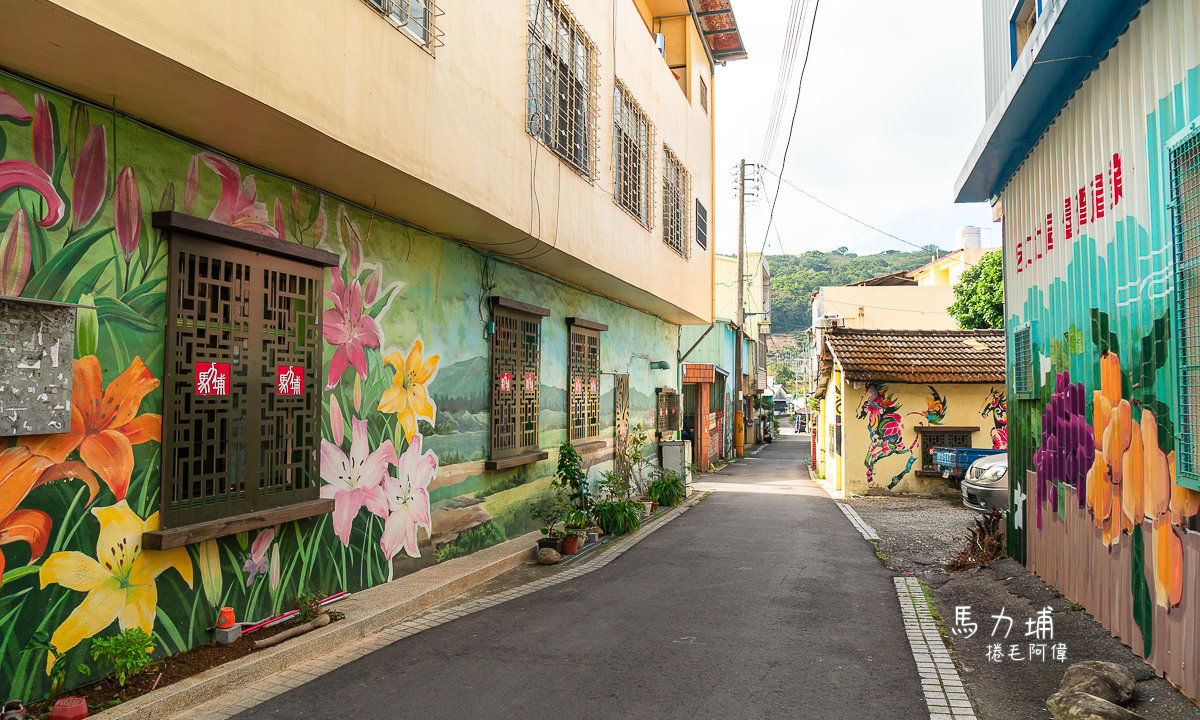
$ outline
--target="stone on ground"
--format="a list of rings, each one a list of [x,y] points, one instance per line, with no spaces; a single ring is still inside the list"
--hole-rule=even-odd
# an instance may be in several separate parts
[[[1099,697],[1083,692],[1060,692],[1050,696],[1046,703],[1054,720],[1143,720],[1141,716]]]
[[[1066,671],[1058,688],[1061,693],[1081,692],[1096,696],[1118,705],[1127,705],[1133,697],[1135,686],[1135,679],[1130,671],[1116,663],[1100,661],[1084,661],[1072,665]]]
[[[561,554],[553,548],[542,547],[538,549],[537,559],[538,563],[544,565],[550,565],[557,564],[561,559]]]

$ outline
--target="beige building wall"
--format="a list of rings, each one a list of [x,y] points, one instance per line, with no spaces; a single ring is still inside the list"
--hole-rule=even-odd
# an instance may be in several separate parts
[[[866,460],[873,444],[866,419],[857,417],[868,396],[867,382],[848,382],[844,402],[844,478],[839,478],[848,493],[867,494],[889,493],[888,487],[893,477],[904,471],[910,457],[915,458],[910,469],[890,492],[894,494],[954,494],[940,474],[924,475],[917,426],[930,426],[975,428],[971,432],[971,447],[993,447],[991,432],[994,424],[991,418],[982,414],[993,387],[1003,390],[1001,385],[932,383],[945,402],[945,417],[938,423],[929,422],[926,415],[932,395],[929,384],[880,383],[899,405],[898,412],[902,420],[901,452],[885,455],[874,464],[874,479],[868,485]]]
[[[687,15],[686,0],[564,0],[597,48],[596,182],[591,183],[526,132],[528,0],[442,0],[437,22],[442,44],[429,53],[363,0],[291,0],[287,3],[237,0],[13,0],[4,4],[6,39],[0,46],[0,66],[60,87],[239,157],[432,231],[514,259],[523,264],[677,322],[707,323],[712,315],[712,250],[699,248],[694,237],[694,198],[706,206],[713,227],[713,77],[704,43],[688,17],[662,29],[671,40],[664,60],[642,13]],[[612,128],[614,79],[620,78],[656,127],[653,224],[645,228],[613,202]],[[664,142],[683,160],[691,176],[687,242],[693,258],[683,259],[661,241],[661,167]],[[708,107],[700,105],[700,81],[708,87]]]
[[[924,330],[944,330],[959,329],[956,323],[946,310],[954,301],[952,288],[947,285],[930,286],[855,286],[821,287],[813,304],[814,326],[818,325],[821,314],[838,316],[844,319],[846,327],[865,329]]]
[[[953,286],[958,284],[966,270],[978,263],[986,253],[999,250],[999,248],[966,248],[954,252],[913,271],[912,276],[916,279],[919,286]]]
[[[746,278],[743,294],[743,306],[746,313],[758,313],[769,311],[770,294],[769,289],[771,275],[768,264],[761,253],[746,253],[744,263],[744,274]],[[723,318],[736,320],[737,264],[736,257],[716,256],[714,279],[715,284],[714,305],[714,316]],[[757,328],[758,324],[766,320],[767,316],[759,315],[752,315],[747,318],[747,328]]]

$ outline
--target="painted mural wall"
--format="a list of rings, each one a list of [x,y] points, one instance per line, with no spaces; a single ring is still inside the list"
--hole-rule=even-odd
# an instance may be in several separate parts
[[[971,447],[993,448],[1006,436],[1006,409],[1003,388],[983,384],[938,384],[870,383],[849,383],[847,390],[850,406],[845,423],[845,483],[848,492],[861,494],[886,492],[899,493],[934,494],[950,492],[946,481],[938,474],[922,474],[925,464],[921,456],[920,427],[968,428]]]
[[[1009,551],[1083,607],[1192,697],[1200,697],[1200,677],[1195,670],[1200,637],[1200,540],[1196,519],[1200,496],[1176,473],[1179,424],[1175,295],[1168,157],[1170,142],[1200,118],[1200,51],[1193,41],[1200,28],[1200,9],[1187,0],[1151,0],[1061,113],[1003,193],[1009,366],[1016,362],[1017,336],[1029,332],[1033,393],[1019,397],[1010,373],[1010,481],[1015,505],[1009,519]]]
[[[614,372],[631,375],[631,420],[653,428],[655,387],[676,385],[677,326],[483,255],[267,172],[249,168],[105,110],[0,73],[0,294],[81,303],[75,341],[71,432],[0,440],[0,697],[41,698],[47,685],[47,668],[21,652],[40,629],[74,661],[86,662],[90,641],[136,625],[154,634],[157,654],[176,653],[209,641],[216,608],[232,605],[241,619],[270,616],[289,606],[300,592],[353,591],[520,535],[530,530],[529,503],[547,492],[559,445],[566,437],[566,316],[582,317],[610,325],[602,337],[601,434],[611,446],[586,457],[593,476],[611,460]],[[326,278],[320,495],[335,501],[332,515],[161,552],[141,549],[141,533],[158,527],[167,238],[149,222],[154,210],[175,210],[269,236],[336,252],[341,260]],[[552,451],[547,461],[502,472],[483,472],[488,443],[489,344],[485,334],[487,296],[494,293],[552,309],[542,325],[541,446]],[[667,370],[649,369],[658,360],[669,360]]]

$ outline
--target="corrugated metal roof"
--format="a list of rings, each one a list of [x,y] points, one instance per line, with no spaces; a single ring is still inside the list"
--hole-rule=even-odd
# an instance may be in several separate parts
[[[702,34],[715,61],[722,62],[748,58],[731,6],[730,0],[697,0],[695,4],[696,14],[700,24]]]
[[[883,381],[916,383],[939,382],[1002,382],[1005,377],[1005,338],[1003,330],[965,330],[934,331],[870,330],[831,328],[825,332],[825,340],[835,360],[850,381]]]

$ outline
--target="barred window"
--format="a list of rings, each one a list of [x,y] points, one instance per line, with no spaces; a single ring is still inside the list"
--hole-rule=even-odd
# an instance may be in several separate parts
[[[493,307],[492,316],[495,326],[491,339],[490,469],[500,469],[545,458],[546,453],[540,453],[540,373],[541,319],[550,314],[548,309],[494,296],[490,300]]]
[[[1179,399],[1179,426],[1176,433],[1180,459],[1179,484],[1200,490],[1200,373],[1200,131],[1193,130],[1169,148],[1169,161],[1172,195],[1172,212],[1175,276],[1177,351]]]
[[[574,17],[559,0],[530,0],[528,7],[529,32],[527,82],[527,131],[570,164],[584,177],[594,181],[594,152],[597,109],[594,96],[596,85],[596,48]]]
[[[702,108],[707,115],[708,112],[708,87],[702,76],[699,80],[699,101]]]
[[[618,80],[615,86],[614,105],[613,170],[613,200],[630,213],[644,226],[650,227],[652,195],[651,188],[654,129],[640,106],[630,95],[626,87]]]
[[[680,405],[680,395],[672,388],[657,388],[656,393],[656,430],[661,436],[672,433],[680,429],[680,420],[681,416]]]
[[[568,417],[569,439],[575,441],[597,438],[600,431],[599,415],[600,375],[600,333],[608,329],[606,325],[578,318],[568,318]]]
[[[676,155],[668,146],[663,145],[663,241],[683,257],[689,257],[689,245],[686,240],[687,236],[688,199],[690,190],[688,173]]]
[[[1014,394],[1019,398],[1030,399],[1034,398],[1034,376],[1032,346],[1032,334],[1031,327],[1028,323],[1019,327],[1014,331],[1013,340],[1013,370]]]
[[[434,20],[440,13],[434,0],[366,0],[366,2],[378,11],[396,27],[402,30],[430,52],[439,44],[438,40],[439,34],[436,29]]]

